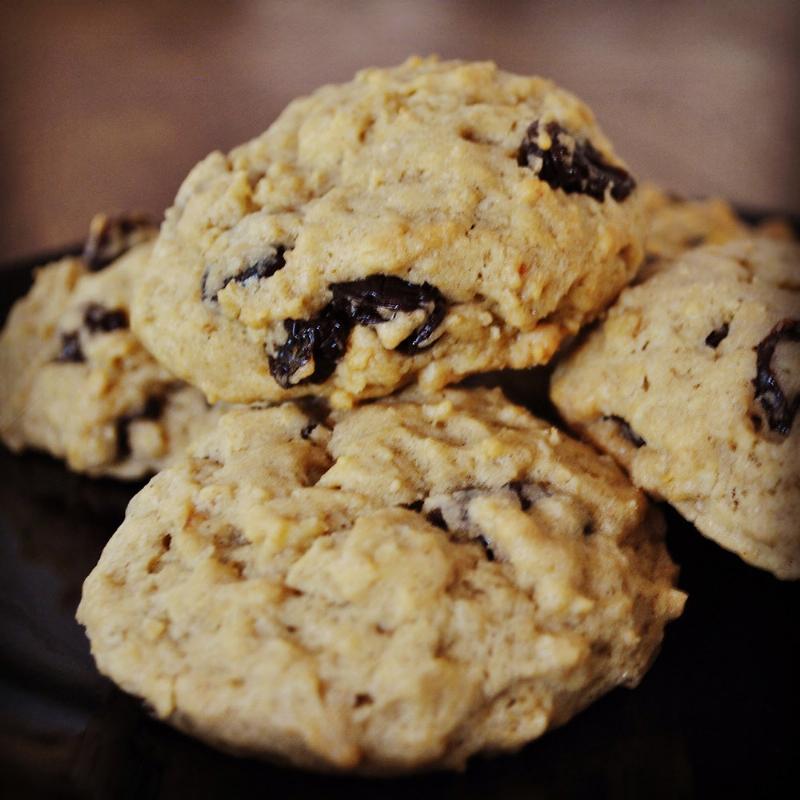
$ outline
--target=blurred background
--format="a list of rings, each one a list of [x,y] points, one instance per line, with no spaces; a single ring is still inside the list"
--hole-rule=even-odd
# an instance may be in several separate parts
[[[361,66],[396,64],[412,53],[494,60],[508,70],[550,76],[588,102],[637,177],[650,177],[686,196],[720,194],[746,206],[800,212],[800,97],[800,2],[789,0],[682,2],[554,2],[487,0],[260,0],[162,0],[152,1],[31,0],[0,3],[0,213],[0,262],[83,238],[92,213],[135,208],[161,214],[191,166],[213,148],[226,149],[264,130],[289,100],[325,82],[347,80]]]

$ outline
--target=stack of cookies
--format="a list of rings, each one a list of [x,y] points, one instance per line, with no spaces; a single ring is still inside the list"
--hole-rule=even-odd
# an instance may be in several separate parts
[[[412,59],[398,68],[365,70],[349,84],[329,86],[291,104],[264,134],[226,155],[213,153],[191,170],[157,233],[138,218],[96,219],[84,254],[40,269],[30,294],[16,305],[0,341],[0,433],[10,448],[43,447],[81,472],[133,477],[161,470],[135,498],[86,583],[78,612],[101,672],[149,703],[159,717],[221,748],[316,769],[384,773],[462,766],[472,754],[516,750],[617,685],[636,686],[658,652],[666,623],[680,615],[685,601],[664,543],[663,519],[642,490],[671,503],[704,533],[782,578],[800,578],[798,428],[792,424],[800,402],[798,279],[800,250],[780,226],[750,229],[721,201],[684,203],[633,179],[583,102],[546,80],[508,74],[489,64]],[[579,440],[508,401],[497,388],[446,388],[473,374],[547,364],[560,351],[551,398]]]

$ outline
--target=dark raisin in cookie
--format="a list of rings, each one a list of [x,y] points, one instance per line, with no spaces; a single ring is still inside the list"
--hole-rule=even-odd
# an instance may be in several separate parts
[[[330,397],[334,405],[345,407],[360,399],[387,395],[409,382],[434,390],[472,373],[509,367],[524,368],[549,361],[561,342],[598,314],[633,276],[643,257],[643,218],[636,184],[581,101],[547,80],[504,73],[492,64],[412,59],[397,68],[364,70],[351,83],[323,88],[291,104],[264,134],[226,154],[212,153],[189,173],[165,219],[151,262],[135,296],[132,319],[134,329],[161,362],[203,389],[210,398],[238,402],[273,401],[310,394]]]
[[[770,570],[782,578],[800,578],[800,426],[796,419],[800,398],[800,245],[764,237],[740,238],[725,245],[696,248],[672,261],[666,260],[637,286],[624,290],[604,321],[555,372],[551,396],[563,417],[601,448],[607,450],[625,466],[636,484],[671,503],[705,534],[753,564]]]
[[[39,269],[30,293],[14,305],[0,338],[0,439],[15,451],[30,447],[45,450],[65,460],[71,469],[95,475],[137,478],[161,468],[180,452],[192,435],[210,426],[217,412],[210,409],[200,391],[178,381],[147,352],[127,324],[131,290],[151,252],[152,242],[135,245],[97,272],[82,258],[67,258]],[[87,250],[96,251],[99,246],[95,240],[110,237],[102,252],[110,257],[112,233],[99,234],[95,220]]]
[[[514,751],[610,689],[638,683],[659,648],[665,624],[680,614],[685,596],[674,588],[676,571],[665,549],[661,519],[613,463],[508,402],[498,390],[477,389],[429,395],[406,393],[324,418],[290,402],[268,408],[238,407],[222,415],[217,428],[140,491],[87,581],[78,613],[99,668],[127,691],[143,698],[159,717],[226,750],[273,758],[314,769],[387,774],[434,768],[461,768],[472,753]]]

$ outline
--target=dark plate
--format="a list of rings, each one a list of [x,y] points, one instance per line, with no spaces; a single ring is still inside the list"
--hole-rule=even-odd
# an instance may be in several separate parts
[[[139,485],[90,480],[70,474],[58,462],[36,453],[15,457],[0,447],[0,797],[176,798],[233,797],[408,797],[520,798],[707,797],[724,790],[734,795],[774,796],[795,785],[797,757],[797,721],[800,717],[800,583],[781,583],[706,540],[667,507],[668,545],[682,569],[680,584],[690,595],[684,616],[669,627],[661,655],[636,691],[617,689],[566,725],[510,757],[473,761],[463,775],[438,774],[388,781],[322,777],[220,754],[150,718],[139,702],[119,691],[95,671],[84,634],[73,618],[82,583]],[[500,379],[510,397],[547,415],[545,369],[505,374]],[[30,283],[30,268],[39,258],[8,266],[1,272],[0,320]]]

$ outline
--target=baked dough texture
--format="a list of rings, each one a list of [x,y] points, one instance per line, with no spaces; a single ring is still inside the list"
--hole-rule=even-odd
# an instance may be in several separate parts
[[[178,375],[202,389],[211,401],[275,401],[306,394],[326,395],[340,408],[364,398],[383,396],[412,381],[431,391],[475,372],[508,367],[523,368],[549,361],[560,342],[608,305],[634,274],[643,257],[643,222],[638,193],[587,106],[545,79],[507,74],[491,64],[413,58],[397,68],[364,70],[351,83],[327,86],[291,103],[266,132],[227,154],[213,152],[190,172],[166,216],[151,263],[136,291],[132,325],[150,351]]]
[[[182,383],[153,359],[127,325],[131,290],[152,250],[152,242],[142,241],[107,265],[88,262],[86,257],[68,257],[38,269],[32,290],[13,307],[0,338],[0,439],[15,452],[27,448],[39,448],[65,460],[73,471],[131,479],[159,470],[196,434],[211,428],[217,412],[210,410],[201,392]]]
[[[158,475],[136,496],[85,585],[77,616],[87,631],[98,667],[127,691],[146,699],[159,717],[221,748],[323,770],[394,773],[438,767],[461,768],[472,753],[516,750],[617,685],[636,686],[658,650],[666,622],[680,615],[685,595],[673,588],[676,571],[663,544],[661,519],[612,462],[506,401],[498,389],[421,394],[418,390],[322,418],[292,402],[270,408],[234,408],[223,415],[215,431],[194,443],[180,461]]]
[[[728,201],[718,197],[686,199],[672,195],[650,181],[643,183],[640,190],[645,214],[647,229],[645,244],[646,259],[644,268],[637,276],[637,280],[644,278],[663,261],[669,261],[692,249],[703,245],[722,244],[741,238],[751,238],[755,235],[788,241],[794,238],[791,226],[781,218],[768,218],[755,225],[750,225],[741,218]]]
[[[551,389],[552,399],[567,422],[625,466],[635,484],[668,501],[707,536],[754,564],[785,578],[800,578],[800,422],[794,419],[800,399],[800,245],[751,236],[722,245],[699,248],[663,265],[640,285],[625,290],[602,322],[555,372]]]

